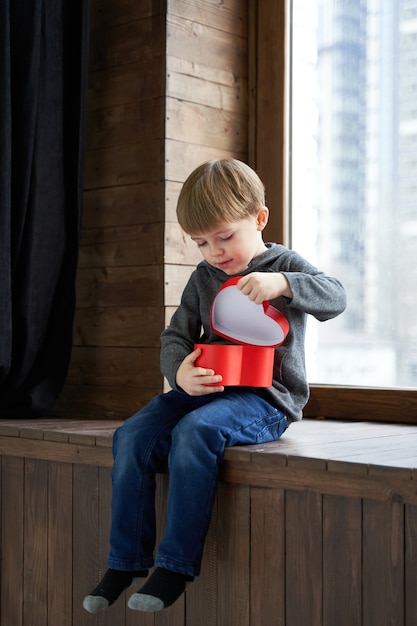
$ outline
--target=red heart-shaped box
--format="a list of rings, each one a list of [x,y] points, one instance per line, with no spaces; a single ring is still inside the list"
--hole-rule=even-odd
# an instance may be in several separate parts
[[[264,302],[260,305],[254,303],[236,287],[239,276],[230,279],[224,283],[215,298],[211,308],[210,324],[214,333],[235,343],[235,345],[215,344],[195,344],[195,349],[200,348],[202,352],[196,361],[196,365],[214,370],[216,374],[222,374],[222,386],[247,386],[268,387],[272,385],[274,354],[274,348],[282,344],[289,332],[289,325],[285,316],[268,302]]]

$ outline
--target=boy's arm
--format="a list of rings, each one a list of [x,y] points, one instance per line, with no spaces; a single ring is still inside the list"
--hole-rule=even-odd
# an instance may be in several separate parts
[[[338,280],[323,273],[316,270],[313,272],[286,272],[284,273],[293,294],[289,306],[300,310],[315,317],[318,321],[325,321],[335,317],[342,313],[346,307],[346,294],[344,288]]]
[[[332,318],[343,312],[346,306],[346,296],[344,288],[337,279],[326,275],[307,261],[297,253],[288,249],[267,272],[253,272],[244,276],[239,280],[238,287],[252,300],[259,304],[265,300],[271,301],[283,295],[288,301],[288,306],[312,315],[321,321]]]
[[[214,371],[195,366],[195,362],[201,351],[194,349],[194,344],[198,342],[201,334],[201,322],[199,308],[199,298],[192,276],[185,287],[180,304],[172,317],[170,324],[161,334],[161,348],[160,357],[161,371],[168,381],[172,389],[183,391],[191,395],[199,395],[223,391],[221,384],[212,384],[221,382],[221,376],[214,375]],[[203,385],[214,385],[209,387]]]

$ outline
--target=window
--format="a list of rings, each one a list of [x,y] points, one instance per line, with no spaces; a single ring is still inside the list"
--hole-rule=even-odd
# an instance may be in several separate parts
[[[309,332],[307,348],[312,397],[305,414],[347,418],[417,421],[417,343],[415,312],[417,305],[417,260],[414,251],[417,238],[417,208],[413,168],[416,161],[416,130],[409,112],[416,108],[417,100],[413,100],[417,79],[408,69],[417,30],[417,22],[405,16],[417,2],[402,0],[393,4],[379,0],[280,0],[266,0],[255,7],[257,29],[254,37],[256,101],[251,159],[266,183],[268,204],[272,212],[282,217],[274,222],[274,238],[279,231],[285,242],[328,272],[341,278],[348,292],[349,308],[341,317]],[[295,79],[290,92],[289,60],[297,64],[297,35],[304,67],[303,81]],[[303,104],[290,141],[287,121],[297,108],[298,98]],[[294,31],[294,47],[289,45],[293,20],[298,18],[299,35]],[[292,207],[291,218],[286,223],[283,207],[289,197]],[[292,166],[285,172],[284,162],[289,154]],[[277,60],[277,67],[271,72],[271,56]],[[282,93],[292,95],[288,101]],[[304,225],[297,233],[297,224]]]
[[[291,159],[290,165],[291,205],[291,245],[322,268],[341,279],[348,291],[348,308],[344,315],[323,325],[310,318],[307,339],[307,366],[310,382],[395,387],[417,387],[417,340],[414,320],[417,307],[417,290],[410,287],[417,282],[413,233],[417,232],[416,173],[414,166],[417,153],[417,125],[409,120],[403,104],[417,106],[417,76],[407,71],[410,55],[417,51],[417,20],[403,15],[401,2],[396,5],[380,0],[363,0],[354,4],[338,0],[292,0],[291,28],[291,106],[290,117]]]

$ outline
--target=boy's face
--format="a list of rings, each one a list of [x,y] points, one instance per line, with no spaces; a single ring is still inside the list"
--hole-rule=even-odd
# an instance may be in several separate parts
[[[262,238],[262,232],[268,220],[268,211],[267,207],[262,207],[257,215],[253,215],[235,222],[221,222],[212,230],[190,236],[196,242],[203,255],[204,259],[212,266],[222,270],[228,275],[236,275],[246,270],[252,259],[262,253],[266,248]]]

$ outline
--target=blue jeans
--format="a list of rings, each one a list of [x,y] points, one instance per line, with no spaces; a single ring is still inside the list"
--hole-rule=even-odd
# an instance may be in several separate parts
[[[199,575],[205,539],[210,521],[217,485],[219,465],[222,461],[225,447],[236,445],[260,443],[277,440],[287,428],[285,415],[249,389],[236,390],[196,397],[175,391],[159,395],[116,430],[113,442],[114,463],[112,473],[112,521],[108,567],[120,570],[137,570],[148,569],[154,565],[155,531],[155,474],[160,471],[164,460],[168,457],[169,469],[169,487],[166,528],[155,561],[157,566],[192,576]]]

